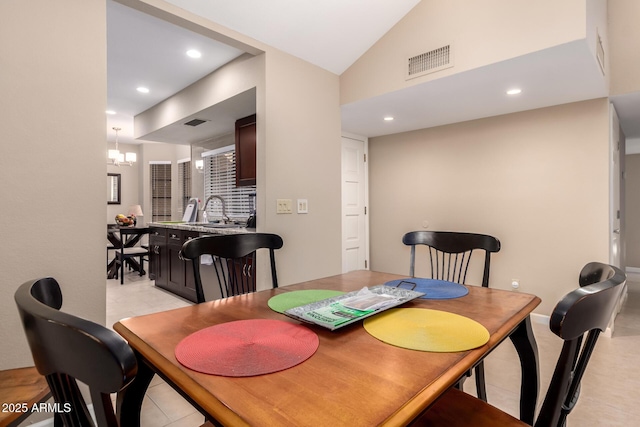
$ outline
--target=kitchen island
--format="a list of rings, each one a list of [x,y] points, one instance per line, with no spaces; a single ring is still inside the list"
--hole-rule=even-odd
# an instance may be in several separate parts
[[[159,287],[193,302],[197,302],[194,275],[191,263],[183,260],[179,255],[182,245],[187,241],[200,236],[246,233],[255,233],[255,229],[243,227],[237,224],[204,223],[166,222],[153,222],[148,224],[150,229],[149,238],[150,265],[149,270],[149,278],[155,281],[155,286]],[[204,265],[201,269],[203,280],[209,276],[212,280],[214,275],[207,271],[209,266]],[[217,286],[217,282],[211,286]]]

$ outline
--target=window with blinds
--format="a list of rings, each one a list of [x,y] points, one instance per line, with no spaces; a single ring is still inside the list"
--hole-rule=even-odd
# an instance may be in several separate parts
[[[181,202],[180,215],[181,217],[185,210],[192,193],[191,180],[191,161],[182,161],[178,163],[178,185],[181,190]]]
[[[232,219],[246,219],[251,215],[253,208],[253,198],[256,192],[256,185],[248,186],[236,187],[236,177],[235,146],[229,146],[203,153],[204,162],[205,168],[204,172],[205,186],[205,200],[211,195],[219,195],[225,200],[227,215]],[[207,206],[207,216],[211,219],[222,219],[222,204],[217,199],[212,199]]]
[[[151,190],[152,220],[153,222],[162,221],[171,221],[171,163],[162,163],[154,164],[150,164]]]

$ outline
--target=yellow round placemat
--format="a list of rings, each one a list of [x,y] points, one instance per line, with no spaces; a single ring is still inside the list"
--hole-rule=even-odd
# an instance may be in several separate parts
[[[490,335],[486,328],[477,322],[461,315],[435,310],[416,308],[395,308],[364,320],[364,328],[369,334],[383,342],[399,347],[416,350],[435,352],[456,352],[470,350],[481,346],[487,343]]]

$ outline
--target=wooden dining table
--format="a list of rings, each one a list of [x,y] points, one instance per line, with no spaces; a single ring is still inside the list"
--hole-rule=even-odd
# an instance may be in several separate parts
[[[306,325],[319,336],[319,348],[309,359],[294,367],[276,373],[247,377],[230,377],[198,373],[180,364],[175,357],[176,346],[187,336],[210,326],[243,319],[278,319],[298,324],[299,322],[269,308],[267,300],[276,295],[297,290],[325,289],[349,292],[407,277],[392,274],[368,271],[356,271],[264,291],[208,302],[188,307],[120,320],[113,328],[126,339],[134,350],[139,364],[136,380],[117,397],[117,412],[123,426],[139,426],[141,402],[153,375],[157,374],[184,397],[212,423],[227,426],[394,426],[407,425],[432,404],[448,389],[454,386],[479,362],[506,338],[510,338],[518,353],[522,369],[520,418],[532,424],[539,388],[537,347],[531,326],[529,314],[540,302],[539,297],[528,294],[468,285],[469,293],[461,298],[436,300],[416,299],[400,306],[432,309],[458,314],[479,322],[490,332],[489,341],[481,347],[466,351],[443,353],[411,350],[387,344],[371,336],[360,322],[332,331],[316,325]]]

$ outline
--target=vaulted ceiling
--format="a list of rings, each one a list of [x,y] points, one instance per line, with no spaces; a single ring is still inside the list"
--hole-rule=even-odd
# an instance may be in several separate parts
[[[342,106],[343,130],[370,137],[594,98],[607,96],[607,91],[596,71],[583,44],[571,43],[565,45],[433,81],[404,90]],[[177,6],[291,54],[339,75],[351,65],[417,4],[420,0],[322,0],[298,0],[294,2],[283,0],[207,0],[166,0]],[[244,52],[108,0],[108,108],[117,112],[108,118],[109,139],[114,140],[113,126],[121,127],[120,142],[132,142],[134,116],[203,77]],[[638,101],[619,96],[615,101],[627,137],[638,121]],[[527,90],[521,97],[509,99],[504,96],[504,81],[514,81]],[[192,59],[184,54],[189,49],[201,50],[202,58]],[[135,90],[140,86],[148,87],[150,93],[142,94]],[[392,114],[396,119],[392,122],[383,122],[382,117]]]

